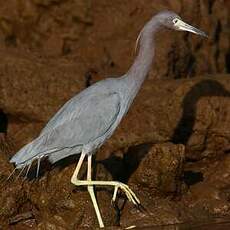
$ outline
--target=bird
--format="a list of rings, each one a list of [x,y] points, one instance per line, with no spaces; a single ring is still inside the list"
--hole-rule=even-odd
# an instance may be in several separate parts
[[[38,176],[41,159],[47,157],[52,164],[62,159],[72,155],[80,155],[76,168],[71,178],[71,183],[77,186],[86,186],[93,204],[100,229],[104,227],[104,225],[98,204],[95,196],[94,189],[95,185],[104,186],[113,186],[113,191],[112,202],[116,202],[118,190],[123,191],[129,201],[135,205],[139,205],[140,201],[133,191],[125,184],[118,181],[94,181],[91,176],[92,170],[92,156],[105,142],[112,135],[119,124],[128,111],[133,101],[141,87],[151,68],[154,57],[154,52],[155,48],[154,39],[155,35],[160,29],[165,28],[181,31],[188,31],[202,36],[207,37],[206,33],[184,22],[174,11],[164,10],[154,15],[145,25],[141,31],[136,41],[137,53],[133,63],[125,74],[119,77],[113,78],[109,78],[96,82],[73,97],[62,106],[59,110],[48,122],[35,139],[20,149],[9,161],[15,165],[15,169],[21,169],[21,171],[27,168],[26,177],[33,162],[37,161],[37,176]],[[77,178],[83,162],[87,156],[87,180],[81,180]]]

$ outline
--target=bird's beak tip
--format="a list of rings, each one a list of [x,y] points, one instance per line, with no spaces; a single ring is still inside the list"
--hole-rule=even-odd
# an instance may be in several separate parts
[[[181,20],[178,20],[177,27],[180,30],[194,33],[195,34],[202,36],[206,38],[208,38],[208,37],[207,33],[204,32],[186,23]]]
[[[207,35],[204,31],[203,33],[197,33],[197,35],[199,35],[207,39],[209,38],[208,33]]]
[[[195,32],[195,34],[199,35],[205,38],[209,38],[209,35],[205,32],[197,29]]]

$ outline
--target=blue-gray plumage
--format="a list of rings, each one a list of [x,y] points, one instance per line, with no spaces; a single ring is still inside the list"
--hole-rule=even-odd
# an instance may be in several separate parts
[[[118,188],[122,189],[129,200],[136,204],[140,203],[138,199],[129,187],[119,182],[91,181],[91,156],[113,133],[128,110],[140,88],[151,67],[154,55],[154,34],[162,27],[172,28],[176,30],[180,30],[189,31],[206,37],[205,33],[183,22],[179,16],[173,12],[169,11],[163,11],[154,16],[143,28],[138,37],[137,42],[139,45],[139,52],[133,64],[125,75],[119,78],[109,78],[96,83],[81,92],[68,101],[54,116],[47,124],[36,139],[22,148],[19,152],[14,155],[10,162],[15,163],[16,168],[24,168],[28,166],[27,174],[31,165],[34,160],[38,160],[38,170],[39,172],[40,159],[47,155],[51,163],[56,162],[68,156],[81,153],[81,156],[76,169],[70,181],[76,185],[87,185],[96,212],[100,227],[104,226],[102,220],[96,201],[93,190],[93,185],[107,185],[114,186],[114,190],[113,201],[115,201]],[[86,181],[80,180],[77,177],[79,171],[84,158],[87,154],[88,158],[88,172]]]

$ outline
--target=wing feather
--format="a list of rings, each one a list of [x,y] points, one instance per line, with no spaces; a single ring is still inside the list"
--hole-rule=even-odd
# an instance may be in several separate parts
[[[76,111],[72,108],[71,103],[64,108],[69,112],[61,112],[58,117],[61,123],[57,123],[57,119],[52,121],[53,125],[49,124],[45,127],[46,129],[42,131],[40,136],[38,137],[39,141],[36,150],[40,152],[45,151],[52,149],[67,147],[73,147],[79,145],[84,145],[93,141],[102,136],[108,132],[110,128],[115,122],[120,110],[120,98],[118,93],[107,93],[103,94],[97,95],[92,95],[86,100],[84,100],[84,103],[80,103],[80,108],[77,108]],[[69,105],[72,109],[67,109]]]

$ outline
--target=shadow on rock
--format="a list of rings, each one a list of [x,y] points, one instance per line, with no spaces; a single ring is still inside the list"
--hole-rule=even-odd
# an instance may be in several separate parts
[[[6,152],[6,153],[10,152],[10,149],[9,144],[7,140],[7,136],[8,122],[8,118],[7,116],[1,108],[0,109],[0,151],[2,152]]]
[[[111,175],[112,175],[113,180],[118,180],[124,183],[127,183],[130,177],[133,173],[138,167],[141,161],[149,151],[152,145],[153,144],[147,143],[146,144],[142,144],[135,146],[130,147],[126,153],[121,157],[113,155],[106,159],[102,161],[100,161]]]
[[[204,80],[194,85],[184,98],[182,105],[183,109],[183,112],[182,117],[177,126],[172,137],[172,142],[176,144],[177,144],[181,143],[186,145],[189,139],[192,134],[194,125],[195,124],[196,114],[196,106],[198,101],[203,97],[210,97],[214,96],[221,97],[230,97],[230,92],[226,90],[224,86],[217,81],[216,80],[212,80],[208,79],[210,80]]]

